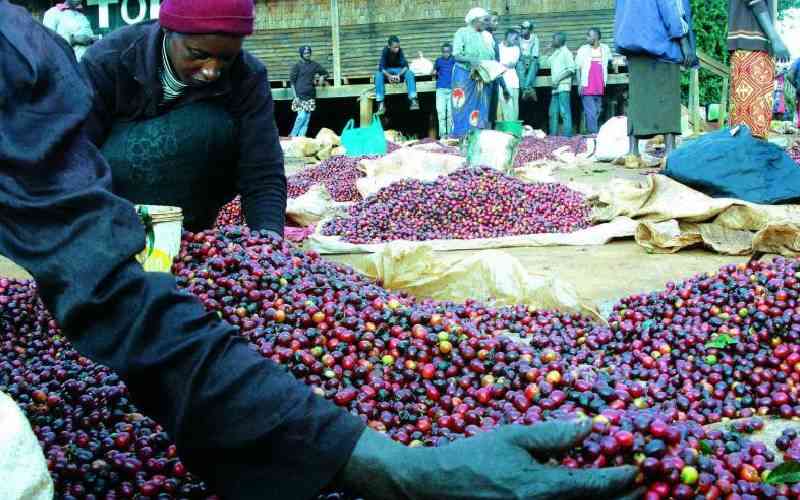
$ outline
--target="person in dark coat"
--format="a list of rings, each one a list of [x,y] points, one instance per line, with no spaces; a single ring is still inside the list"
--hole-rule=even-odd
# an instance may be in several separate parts
[[[159,20],[125,27],[114,31],[89,49],[81,61],[82,71],[94,90],[93,110],[87,123],[87,132],[112,167],[113,192],[134,203],[179,206],[184,210],[184,228],[195,231],[211,228],[221,206],[241,193],[245,218],[252,229],[264,229],[283,235],[287,189],[284,166],[266,68],[259,60],[242,48],[243,38],[253,32],[253,5],[251,0],[166,0],[161,4]]]
[[[548,500],[586,498],[634,498],[642,493],[631,489],[638,471],[634,466],[595,470],[573,470],[540,464],[532,456],[547,456],[575,446],[590,433],[592,422],[553,421],[532,426],[507,426],[439,448],[407,448],[366,427],[361,420],[324,399],[272,362],[250,348],[229,324],[203,309],[199,299],[178,291],[173,278],[166,273],[145,273],[134,257],[141,249],[145,232],[131,204],[111,192],[111,168],[89,138],[86,127],[93,107],[92,91],[79,75],[74,55],[64,40],[34,21],[25,10],[0,0],[0,252],[28,270],[36,281],[40,296],[78,352],[115,370],[126,382],[133,400],[174,438],[185,464],[224,499],[311,499],[326,487],[342,488],[373,499],[443,499],[531,497]]]
[[[290,81],[294,95],[292,110],[298,114],[289,137],[305,137],[306,135],[311,116],[316,106],[316,84],[318,79],[324,85],[324,77],[329,74],[321,65],[311,59],[312,53],[311,47],[307,45],[299,48],[300,60],[292,68],[290,75]]]

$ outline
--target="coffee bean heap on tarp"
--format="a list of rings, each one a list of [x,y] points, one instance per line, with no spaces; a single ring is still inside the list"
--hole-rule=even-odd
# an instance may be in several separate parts
[[[358,157],[334,156],[318,164],[288,177],[288,194],[292,199],[305,194],[314,184],[324,184],[333,199],[338,202],[352,202],[361,200],[361,196],[356,188],[355,181],[365,175],[358,167],[358,163],[362,159],[371,157]]]
[[[547,233],[569,233],[589,226],[589,207],[581,194],[557,183],[526,183],[487,167],[461,169],[431,182],[416,180],[403,180],[390,185],[350,208],[347,216],[333,219],[323,227],[323,234],[340,236],[343,240],[354,243],[377,243],[395,240],[423,241],[445,239],[471,239]]]
[[[604,467],[623,463],[639,465],[649,498],[797,498],[800,487],[768,484],[782,475],[774,470],[776,457],[749,434],[765,425],[759,416],[800,417],[800,307],[797,302],[800,271],[799,261],[782,259],[731,266],[618,302],[605,326],[576,315],[533,310],[523,306],[491,308],[475,302],[461,304],[421,301],[387,291],[350,270],[246,228],[229,226],[220,230],[184,235],[181,251],[173,267],[179,287],[197,296],[207,308],[233,324],[261,355],[278,363],[316,392],[364,419],[369,426],[408,446],[437,446],[509,423],[530,424],[544,420],[585,414],[595,421],[592,435],[558,460],[567,467]],[[173,445],[156,424],[138,413],[128,399],[126,387],[114,373],[76,354],[40,303],[33,283],[0,279],[0,388],[20,402],[42,443],[61,498],[195,498],[209,496],[201,482],[186,472]],[[709,431],[700,426],[728,418],[747,418],[729,430]],[[791,460],[797,447],[796,434],[779,437],[778,448]]]
[[[518,151],[514,163],[514,167],[520,167],[526,164],[534,161],[549,160],[555,160],[554,152],[559,149],[568,146],[567,151],[573,154],[578,154],[586,152],[587,148],[587,143],[585,138],[581,136],[577,136],[570,138],[554,136],[548,136],[541,139],[530,137],[523,138],[519,145]]]

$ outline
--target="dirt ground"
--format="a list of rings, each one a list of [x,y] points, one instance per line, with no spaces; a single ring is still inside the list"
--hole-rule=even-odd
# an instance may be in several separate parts
[[[554,274],[574,285],[580,295],[605,309],[615,300],[632,294],[661,289],[666,282],[690,277],[698,273],[715,271],[724,264],[743,262],[745,257],[724,256],[702,249],[683,251],[676,254],[648,254],[631,239],[602,246],[574,247],[513,248],[504,250],[520,260],[532,274]],[[628,170],[606,164],[598,164],[580,169],[557,171],[556,176],[559,180],[599,186],[615,178],[643,179],[643,172]],[[27,273],[0,255],[0,276],[20,278],[28,278]],[[361,257],[357,255],[330,256],[331,259],[345,264],[352,263]],[[302,168],[299,164],[287,165],[287,170],[292,172]],[[465,255],[470,252],[455,253]]]

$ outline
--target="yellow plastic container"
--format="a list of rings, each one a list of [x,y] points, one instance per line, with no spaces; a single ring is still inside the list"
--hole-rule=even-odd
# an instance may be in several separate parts
[[[144,250],[136,258],[147,272],[171,272],[172,261],[179,254],[183,219],[182,209],[178,207],[150,205],[136,205],[136,209],[145,227],[146,239]]]

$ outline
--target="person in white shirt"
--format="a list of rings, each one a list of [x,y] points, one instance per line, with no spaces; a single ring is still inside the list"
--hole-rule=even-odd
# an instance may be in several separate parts
[[[608,77],[608,68],[613,56],[609,46],[600,42],[602,35],[598,28],[590,28],[587,33],[587,43],[580,47],[577,53],[575,61],[579,74],[579,89],[582,101],[587,131],[591,134],[596,134],[599,129],[599,118],[602,111],[602,104]]]
[[[539,68],[540,44],[539,38],[533,31],[534,27],[532,21],[522,21],[520,28],[519,44],[521,53],[520,61],[517,70],[520,80],[521,98],[537,101],[536,86],[536,79]]]
[[[520,83],[516,67],[519,61],[521,54],[519,43],[519,32],[512,29],[507,32],[504,40],[499,45],[499,62],[507,68],[503,75],[507,92],[502,89],[498,89],[498,121],[514,121],[518,120],[519,114],[519,105]]]
[[[44,14],[43,21],[44,26],[54,31],[68,42],[67,43],[72,47],[78,62],[91,44],[92,45],[97,39],[93,32],[89,19],[81,12],[82,8],[82,0],[65,0],[65,2],[58,4],[51,8]]]

